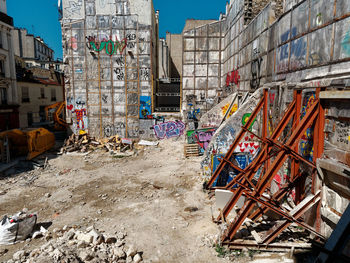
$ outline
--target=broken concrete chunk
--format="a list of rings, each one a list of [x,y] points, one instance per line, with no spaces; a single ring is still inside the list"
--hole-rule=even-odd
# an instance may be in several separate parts
[[[17,251],[17,252],[13,254],[13,260],[18,261],[22,261],[22,260],[25,256],[25,252],[24,250],[21,250]]]
[[[82,260],[85,262],[85,261],[89,261],[93,259],[93,256],[89,253],[86,251],[81,251],[79,254],[79,256],[81,259]]]
[[[91,244],[93,241],[93,236],[89,234],[79,233],[77,235],[77,240],[84,241],[88,244]]]
[[[113,254],[119,258],[124,258],[126,255],[122,248],[114,248],[113,250]]]
[[[129,258],[129,256],[131,257],[135,256],[137,252],[137,251],[134,245],[131,245],[128,249],[126,253]]]
[[[142,261],[142,258],[140,254],[138,252],[133,258],[133,262],[136,263],[138,263]]]

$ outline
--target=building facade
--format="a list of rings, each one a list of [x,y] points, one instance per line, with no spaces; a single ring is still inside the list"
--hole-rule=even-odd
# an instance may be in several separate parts
[[[96,137],[108,137],[116,134],[127,137],[150,137],[153,133],[151,128],[154,123],[152,119],[154,104],[154,85],[157,78],[158,22],[158,16],[154,10],[152,1],[143,0],[127,1],[123,0],[109,1],[74,0],[62,0],[62,28],[64,52],[64,62],[68,64],[65,69],[67,106],[69,109],[67,118],[74,133],[85,131]],[[84,127],[80,124],[84,117]]]
[[[12,35],[13,25],[13,21],[12,17],[8,16],[6,6],[6,1],[1,0],[0,5],[0,98],[0,129],[1,131],[9,129],[16,128],[19,126],[18,115],[18,97],[16,81],[15,62],[14,58],[13,43]]]
[[[45,114],[45,107],[55,103],[64,101],[64,83],[63,74],[55,70],[53,66],[49,69],[38,67],[26,67],[26,63],[24,59],[16,57],[17,85],[17,91],[20,105],[19,110],[19,127],[24,128],[40,126],[48,121]]]
[[[13,31],[13,36],[14,50],[15,56],[21,57],[25,62],[27,68],[34,67],[39,67],[49,69],[52,65],[58,71],[63,71],[63,65],[62,61],[57,61],[59,60],[54,61],[54,52],[44,41],[41,37],[36,37],[33,35],[28,33],[27,29],[21,28],[15,28]]]

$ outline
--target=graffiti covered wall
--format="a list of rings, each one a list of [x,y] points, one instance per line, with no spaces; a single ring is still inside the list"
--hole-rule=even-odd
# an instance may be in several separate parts
[[[185,31],[183,34],[183,66],[182,70],[183,86],[182,88],[183,92],[182,110],[188,112],[192,106],[204,113],[213,107],[217,102],[217,91],[221,84],[221,47],[223,43],[222,40],[222,30],[223,22],[219,21],[195,28],[196,29]]]
[[[237,90],[242,91],[254,91],[266,83],[285,81],[295,83],[319,78],[336,76],[340,74],[350,74],[350,68],[350,30],[350,8],[347,0],[305,0],[297,1],[291,0],[285,1],[285,12],[281,15],[280,11],[272,1],[260,11],[258,15],[252,20],[245,14],[245,0],[232,0],[226,9],[226,15],[217,24],[221,24],[220,30],[212,31],[206,38],[221,36],[219,68],[221,78],[216,88],[209,92],[205,92],[200,96],[201,91],[209,87],[206,81],[201,82],[200,78],[207,76],[205,70],[210,68],[211,64],[207,63],[202,71],[201,65],[206,63],[207,54],[195,49],[193,45],[189,48],[184,48],[183,106],[182,110],[186,110],[186,97],[193,96],[196,103],[215,97],[221,99]],[[184,44],[193,42],[202,37],[201,33],[206,31],[205,27],[199,27],[184,33]]]
[[[242,123],[242,119],[244,122],[244,117],[247,113],[251,113],[261,98],[262,91],[263,90],[259,89],[243,104],[239,107],[237,111],[218,128],[207,147],[203,157],[202,166],[204,174],[207,177],[211,176],[217,162],[217,156],[225,155],[234,141],[236,135],[241,129]],[[256,144],[253,139],[248,136],[242,144],[236,149],[237,153],[246,153],[251,155],[255,154],[258,149]],[[257,127],[258,122],[253,128]]]
[[[225,99],[215,106],[201,117],[200,120],[200,125],[202,128],[217,127],[220,125],[227,111],[231,104],[233,99],[236,98],[236,99],[230,111],[231,112],[227,114],[227,118],[229,118],[233,113],[237,111],[238,107],[238,98],[236,97],[237,93],[235,93],[230,95]]]
[[[132,2],[124,0],[111,1],[107,0],[62,0],[62,6],[63,16],[61,21],[63,39],[65,68],[67,108],[72,122],[71,128],[75,134],[85,130],[95,137],[113,136],[117,134],[124,137],[144,137],[140,132],[140,122],[152,113],[152,73],[155,69],[155,59],[156,37],[155,29],[157,20],[151,1],[137,0]],[[146,122],[141,124],[145,126]]]

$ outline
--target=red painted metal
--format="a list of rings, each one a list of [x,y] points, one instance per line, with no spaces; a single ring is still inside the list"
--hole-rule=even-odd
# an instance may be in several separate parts
[[[258,189],[249,194],[254,197],[258,197],[262,195],[266,189],[270,186],[271,182],[288,157],[291,155],[291,149],[295,149],[301,137],[305,132],[308,127],[310,127],[317,117],[319,112],[319,100],[317,99],[308,111],[304,118],[298,123],[289,138],[285,144],[289,148],[284,148],[277,156],[271,165],[263,176],[260,182],[256,187]],[[223,237],[223,241],[228,237],[231,241],[244,221],[250,213],[256,204],[256,200],[249,199],[245,204],[239,212],[239,213],[235,220],[231,224]],[[243,192],[243,187],[241,187],[236,190],[234,195],[231,200],[237,200],[238,196],[241,196]],[[281,130],[277,127],[274,133],[278,133],[281,134],[283,130]],[[281,212],[273,206],[267,205],[270,209]],[[278,126],[282,126],[281,123],[286,118],[284,116]],[[271,137],[272,141],[276,138]],[[293,113],[296,114],[294,109]],[[282,125],[285,129],[286,126]],[[244,181],[240,182],[244,184]]]
[[[247,122],[244,126],[247,129],[251,126],[260,111],[263,106],[264,102],[265,101],[264,96],[267,96],[265,91],[263,98],[260,101],[255,109],[252,113]],[[237,136],[233,144],[232,144],[230,149],[225,156],[225,160],[230,160],[238,144],[244,137],[246,132],[242,129]],[[221,161],[216,170],[208,182],[207,187],[207,189],[210,189],[217,178],[220,174],[224,168],[226,164],[226,163]]]
[[[283,131],[287,126],[291,119],[295,113],[295,106],[296,102],[295,100],[290,104],[281,120],[278,124],[276,128],[270,138],[275,139],[279,138]],[[247,175],[247,178],[251,180],[256,172],[259,168],[263,161],[265,162],[264,156],[266,151],[269,146],[266,144],[264,148],[256,158],[244,171]],[[237,202],[242,195],[242,190],[238,187],[234,192],[234,194],[230,200],[226,205],[223,210],[223,214],[225,218],[226,218]],[[242,179],[242,174],[238,174],[234,179],[234,180],[229,183],[226,188],[230,189],[237,181]],[[271,155],[266,158],[271,158]]]

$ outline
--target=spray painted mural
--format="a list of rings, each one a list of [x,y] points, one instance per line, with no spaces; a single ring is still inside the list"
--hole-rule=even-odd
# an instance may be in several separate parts
[[[151,114],[151,97],[149,96],[140,96],[140,119],[148,119]]]
[[[308,160],[311,161],[313,160],[313,150],[314,152],[313,145],[313,127],[309,127],[306,131],[302,137],[300,141],[299,148],[300,154]],[[301,119],[305,116],[307,111],[313,104],[316,98],[316,96],[315,92],[306,92],[304,95],[301,114]]]
[[[253,111],[258,102],[259,102],[262,91],[260,88],[242,105],[238,109],[216,132],[212,138],[204,154],[201,164],[205,178],[209,178],[215,170],[219,159],[218,157],[225,155],[234,141],[237,132],[241,131],[242,121],[243,117],[248,113]],[[248,165],[250,160],[260,151],[260,144],[251,136],[245,136],[243,139],[235,150],[236,155],[245,155],[247,156],[245,165]],[[223,172],[219,177],[222,183],[227,182],[227,180],[231,180],[237,173],[237,171],[229,170]],[[243,166],[243,157],[238,157],[238,158]],[[257,120],[252,127],[253,131],[257,125]],[[230,160],[233,161],[237,160]]]
[[[72,116],[73,122],[73,132],[77,134],[82,133],[88,132],[88,119],[86,105],[85,101],[80,98],[75,99],[71,97],[66,99],[68,103],[66,107],[67,107],[67,111],[68,115]]]
[[[209,111],[201,116],[200,121],[200,127],[203,128],[215,128],[219,126],[223,120],[223,119],[233,100],[234,98],[235,100],[230,111],[227,116],[226,119],[230,118],[238,109],[238,98],[236,97],[236,93],[230,95],[225,99],[215,106]]]
[[[211,128],[207,129],[189,130],[187,132],[187,143],[190,144],[198,144],[200,148],[200,152],[202,155],[207,148],[210,142],[212,137],[214,134],[216,130],[216,128]]]

